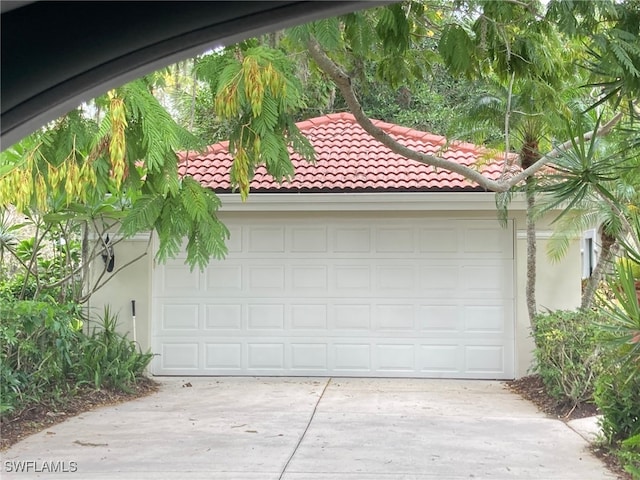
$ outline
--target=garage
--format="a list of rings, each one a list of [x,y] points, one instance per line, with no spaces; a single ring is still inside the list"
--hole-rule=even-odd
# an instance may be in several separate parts
[[[445,216],[430,211],[321,211],[233,212],[222,218],[230,231],[229,254],[224,260],[212,262],[204,271],[190,271],[182,256],[152,268],[152,350],[157,354],[152,369],[155,375],[337,376],[506,379],[514,377],[514,228],[501,228],[495,217]]]

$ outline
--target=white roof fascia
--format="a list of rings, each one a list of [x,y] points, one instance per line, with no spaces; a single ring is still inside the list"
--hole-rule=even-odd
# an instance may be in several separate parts
[[[217,194],[222,203],[221,212],[251,211],[492,211],[496,211],[495,192],[376,192],[374,193],[251,193],[243,203],[239,194]],[[513,197],[508,210],[526,210],[526,203],[523,195],[518,194]]]

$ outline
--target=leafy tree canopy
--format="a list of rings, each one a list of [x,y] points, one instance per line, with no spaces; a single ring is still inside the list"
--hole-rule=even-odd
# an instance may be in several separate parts
[[[159,237],[159,260],[177,253],[186,237],[189,264],[202,267],[213,257],[224,256],[227,232],[216,216],[219,200],[188,177],[177,176],[177,150],[200,151],[214,139],[199,139],[192,131],[227,133],[234,158],[231,180],[245,199],[255,167],[262,163],[278,181],[293,175],[289,154],[292,149],[313,160],[311,147],[294,123],[319,106],[349,108],[366,131],[393,150],[411,159],[463,174],[489,190],[505,193],[576,145],[577,137],[587,142],[595,136],[604,136],[624,125],[630,129],[626,138],[638,138],[636,123],[640,87],[639,4],[636,0],[584,2],[552,0],[546,9],[538,0],[470,0],[453,2],[418,0],[403,2],[320,21],[202,55],[193,62],[193,72],[186,70],[183,94],[188,114],[173,115],[157,99],[175,73],[169,69],[120,87],[75,110],[3,152],[0,162],[0,206],[13,205],[53,219],[76,216],[82,210],[85,219],[117,218],[125,235],[153,229]],[[424,87],[437,79],[464,86],[470,93],[485,94],[486,107],[501,105],[503,113],[501,121],[478,114],[468,132],[491,126],[484,139],[500,137],[507,149],[522,153],[537,149],[524,172],[497,181],[486,179],[475,170],[406,148],[380,130],[369,120],[375,95],[392,96],[402,105],[409,93],[429,99]],[[580,104],[599,110],[603,122],[589,131],[552,128],[534,146],[522,133],[525,126],[530,130],[545,117],[569,118]],[[197,118],[214,121],[205,128],[193,128]],[[449,117],[447,127],[461,127],[463,122]],[[197,93],[207,92],[199,105]]]

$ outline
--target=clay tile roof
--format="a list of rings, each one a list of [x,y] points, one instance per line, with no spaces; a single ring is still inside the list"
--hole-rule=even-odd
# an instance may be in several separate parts
[[[458,174],[422,164],[394,153],[364,131],[356,121],[352,114],[343,112],[331,114],[297,123],[298,128],[310,141],[316,150],[316,163],[308,163],[295,153],[291,157],[295,168],[295,177],[279,185],[266,171],[264,166],[257,167],[250,191],[257,193],[274,192],[369,192],[454,191],[484,191],[481,187]],[[436,155],[469,166],[474,166],[486,176],[497,180],[502,173],[504,156],[499,154],[492,155],[487,149],[472,144],[459,142],[447,146],[445,137],[375,120],[374,124],[406,146],[424,153]],[[219,193],[231,192],[229,173],[233,159],[228,151],[228,141],[209,146],[207,151],[201,154],[183,153],[179,155],[179,174],[189,175]],[[515,157],[511,155],[509,161],[513,161]]]

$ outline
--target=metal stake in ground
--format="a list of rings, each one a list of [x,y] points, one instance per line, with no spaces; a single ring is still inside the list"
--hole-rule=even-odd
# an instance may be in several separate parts
[[[135,300],[131,300],[132,312],[132,321],[133,337],[133,341],[137,343],[136,332],[136,311]]]

